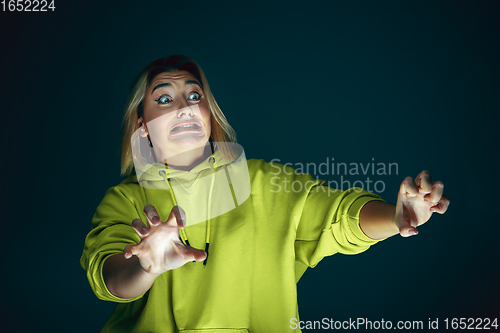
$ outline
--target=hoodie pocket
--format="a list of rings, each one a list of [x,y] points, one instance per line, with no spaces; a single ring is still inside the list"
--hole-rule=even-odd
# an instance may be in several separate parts
[[[179,333],[250,333],[250,331],[246,328],[201,328],[203,329],[193,330],[180,330]]]

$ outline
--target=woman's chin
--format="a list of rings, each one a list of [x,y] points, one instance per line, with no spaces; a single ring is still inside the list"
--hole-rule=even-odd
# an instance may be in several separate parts
[[[205,147],[209,139],[205,136],[184,136],[186,137],[182,137],[176,138],[176,140],[172,142],[178,149],[175,150],[182,151],[187,151],[198,148]]]

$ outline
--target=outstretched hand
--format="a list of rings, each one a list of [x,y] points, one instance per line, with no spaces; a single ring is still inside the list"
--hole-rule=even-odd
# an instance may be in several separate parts
[[[414,180],[410,177],[405,178],[400,187],[396,207],[394,218],[394,222],[398,228],[401,236],[406,237],[418,234],[417,227],[428,221],[434,212],[444,214],[448,208],[450,200],[443,195],[444,184],[440,181],[432,182],[429,171],[424,170]]]
[[[130,258],[134,255],[139,258],[140,264],[145,271],[149,273],[159,275],[169,270],[183,266],[186,262],[195,260],[202,261],[207,257],[205,251],[193,248],[184,244],[179,237],[179,228],[184,228],[186,225],[186,215],[183,209],[179,206],[174,206],[166,222],[162,222],[154,206],[149,204],[144,207],[144,211],[149,223],[149,228],[139,219],[134,219],[132,223],[133,228],[141,238],[140,244],[126,246],[123,252],[126,259]]]

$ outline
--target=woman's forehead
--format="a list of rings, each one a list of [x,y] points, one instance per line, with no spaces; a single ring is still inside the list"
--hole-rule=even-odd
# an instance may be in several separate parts
[[[161,82],[178,83],[183,83],[188,80],[190,81],[194,81],[198,82],[198,80],[190,73],[186,71],[181,71],[177,70],[175,71],[163,72],[156,75],[152,81],[151,86],[153,86],[157,83]]]

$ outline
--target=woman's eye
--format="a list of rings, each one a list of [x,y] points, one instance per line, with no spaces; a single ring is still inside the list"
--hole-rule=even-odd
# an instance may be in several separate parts
[[[188,97],[189,100],[196,101],[200,100],[202,96],[200,93],[194,91],[190,93]]]
[[[158,97],[155,101],[160,104],[166,104],[172,102],[172,98],[170,96],[166,95],[161,95],[163,96]]]

